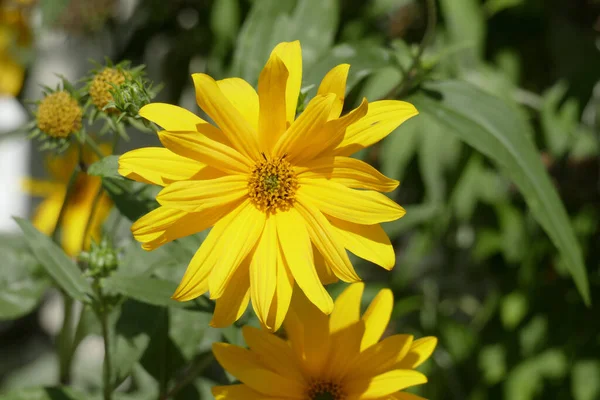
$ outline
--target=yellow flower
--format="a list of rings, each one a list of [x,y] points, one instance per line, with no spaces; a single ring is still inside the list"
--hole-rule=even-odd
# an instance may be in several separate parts
[[[425,383],[427,379],[423,374],[413,370],[430,357],[437,343],[435,336],[414,340],[412,335],[396,334],[379,341],[388,324],[393,306],[393,295],[389,289],[381,290],[361,318],[360,307],[364,284],[358,283],[349,286],[336,300],[332,314],[328,317],[315,308],[299,291],[295,291],[290,310],[284,324],[288,341],[268,332],[248,326],[243,327],[244,338],[250,349],[246,349],[225,343],[213,343],[213,352],[219,363],[243,384],[213,387],[212,391],[217,400],[291,399],[315,400],[319,399],[338,400],[378,399],[383,400],[424,400],[418,396],[400,391],[409,387]]]
[[[103,222],[109,214],[112,204],[107,195],[103,193],[100,198],[91,224],[89,234],[86,238],[85,246],[83,246],[84,235],[88,219],[92,210],[94,200],[101,187],[101,179],[81,172],[76,179],[75,186],[68,200],[62,221],[61,230],[61,239],[62,247],[69,256],[76,256],[80,251],[89,249],[91,237],[98,242],[101,236],[101,227]],[[48,181],[29,179],[24,182],[25,189],[32,195],[45,198],[36,210],[32,219],[34,225],[41,231],[50,235],[55,228],[65,196],[69,178],[78,161],[77,153],[72,146],[63,156],[53,155],[47,159],[47,169],[53,179]],[[97,160],[96,155],[84,151],[84,162],[88,165]]]
[[[36,119],[37,119],[37,127],[45,134],[54,138],[65,138],[74,133],[78,132],[82,126],[82,110],[77,100],[66,91],[59,91],[47,95],[43,98],[38,107]]]
[[[113,101],[113,97],[110,91],[114,89],[112,85],[119,86],[125,82],[125,74],[117,68],[106,67],[100,72],[95,75],[90,85],[89,93],[93,103],[98,110],[103,110],[106,105]],[[106,112],[110,113],[118,111],[114,108],[107,108]]]
[[[140,115],[165,128],[157,134],[165,148],[144,148],[129,152],[120,157],[119,173],[132,179],[164,186],[157,199],[162,206],[133,223],[132,233],[149,251],[169,241],[213,227],[191,262],[173,298],[184,302],[210,291],[210,297],[217,300],[212,326],[226,326],[242,316],[250,298],[260,321],[269,328],[278,329],[289,307],[293,287],[296,283],[316,306],[328,315],[334,303],[322,284],[340,279],[347,282],[359,281],[346,250],[390,270],[395,264],[394,250],[379,223],[399,219],[406,211],[380,192],[393,191],[399,183],[384,176],[368,164],[347,156],[380,140],[418,111],[409,103],[398,101],[363,102],[358,108],[341,117],[349,64],[338,65],[326,75],[316,95],[297,119],[295,114],[301,84],[302,66],[300,43],[296,42],[277,44],[259,78],[257,92],[239,77],[216,81],[204,74],[192,74],[198,104],[217,125],[212,125],[187,110],[167,104],[151,103],[140,110]]]

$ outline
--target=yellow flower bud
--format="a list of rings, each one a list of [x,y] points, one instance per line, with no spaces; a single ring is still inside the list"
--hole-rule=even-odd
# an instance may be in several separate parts
[[[40,130],[51,137],[60,138],[65,138],[81,129],[82,125],[82,110],[77,101],[67,91],[60,91],[48,95],[42,100],[38,108],[37,117],[37,125]]]
[[[110,92],[113,88],[112,84],[119,86],[125,82],[125,74],[121,71],[115,68],[108,67],[103,70],[94,76],[89,89],[89,93],[93,103],[101,111],[107,104],[113,100],[113,96]],[[104,111],[109,113],[117,111],[112,107]]]

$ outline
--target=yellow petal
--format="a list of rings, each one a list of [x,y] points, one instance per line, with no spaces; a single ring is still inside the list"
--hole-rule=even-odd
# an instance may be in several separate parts
[[[340,118],[327,121],[318,131],[314,131],[311,135],[306,138],[306,142],[302,151],[296,151],[290,155],[290,159],[299,164],[316,157],[320,154],[331,157],[331,152],[343,139],[346,131],[348,127],[360,120],[367,114],[368,106],[367,100],[363,99],[362,103],[354,110]],[[328,95],[333,97],[333,94]]]
[[[264,213],[258,210],[253,204],[247,202],[242,205],[242,209],[236,217],[227,227],[223,235],[220,247],[220,256],[216,266],[211,273],[209,279],[209,286],[211,299],[216,299],[220,297],[227,286],[233,275],[242,262],[255,246],[264,228],[266,218]]]
[[[258,132],[261,149],[270,155],[275,144],[287,128],[286,113],[286,83],[288,79],[288,72],[282,60],[273,52],[259,77],[258,88],[260,103],[259,131]]]
[[[398,361],[403,359],[410,349],[413,339],[413,335],[392,335],[362,352],[352,361],[353,365],[351,370],[345,378],[348,380],[365,379],[385,372],[394,368],[394,366]]]
[[[222,177],[208,180],[188,181],[181,181],[172,183],[160,191],[156,198],[159,204],[172,208],[190,212],[202,212],[218,206],[236,202],[247,196],[247,177],[240,175],[227,175]]]
[[[317,208],[312,205],[310,201],[301,196],[299,191],[297,198],[296,208],[304,220],[310,237],[312,242],[322,255],[326,262],[333,270],[337,277],[347,282],[355,282],[360,281],[360,277],[356,273],[350,261],[347,253],[328,220]]]
[[[274,331],[278,330],[281,326],[286,316],[290,303],[293,291],[294,283],[294,278],[285,261],[281,247],[277,242],[277,283],[275,297],[272,302],[267,323],[272,329]]]
[[[387,197],[377,192],[352,189],[336,182],[318,179],[299,179],[300,187],[296,193],[297,197],[309,201],[326,214],[344,220],[360,224],[369,225],[396,220],[405,214],[405,210]]]
[[[300,42],[298,40],[291,42],[283,42],[278,44],[271,53],[278,56],[283,62],[289,75],[287,80],[286,87],[285,103],[286,105],[286,119],[291,124],[294,120],[302,82],[302,58]]]
[[[234,210],[216,223],[190,262],[182,279],[172,298],[179,301],[185,301],[193,299],[205,293],[208,289],[208,278],[214,266],[221,256],[219,246],[222,246],[224,234],[231,223],[249,203],[244,202]]]
[[[427,378],[422,373],[412,370],[402,370],[400,369],[387,372],[369,379],[353,380],[346,382],[345,387],[350,396],[360,394],[360,399],[376,399],[387,396],[398,391],[411,386],[422,384],[427,382]]]
[[[437,344],[437,338],[433,337],[424,337],[413,342],[409,351],[407,355],[400,362],[396,364],[395,368],[416,368],[429,358],[433,352]]]
[[[268,216],[266,220],[262,234],[254,252],[250,266],[250,280],[252,303],[257,316],[260,322],[268,328],[272,328],[268,320],[269,313],[272,301],[275,294],[277,282],[277,268],[278,246],[275,218]]]
[[[236,202],[214,207],[198,213],[189,213],[185,211],[170,208],[162,206],[145,215],[132,224],[131,230],[135,239],[143,244],[142,247],[146,250],[153,250],[170,241],[194,234],[202,231],[214,225],[222,218],[234,210],[241,203]]]
[[[181,156],[198,161],[205,164],[231,174],[248,173],[253,166],[252,162],[234,149],[222,143],[197,132],[176,132],[160,131],[158,134],[160,140],[164,146],[173,152]]]
[[[207,121],[205,121],[193,113],[181,107],[164,103],[152,103],[146,105],[139,110],[139,115],[148,120],[155,123],[166,130],[175,131],[196,131],[196,125]]]
[[[313,251],[315,267],[320,280],[325,285],[335,283],[339,281],[339,278],[336,276],[331,267],[325,260],[322,254],[315,248],[313,243]]]
[[[336,96],[336,100],[331,110],[329,119],[338,118],[342,112],[345,95],[347,77],[350,66],[349,64],[340,64],[329,71],[321,82],[318,90],[318,94],[325,95],[323,94],[334,93]]]
[[[333,301],[321,283],[315,270],[310,239],[302,216],[293,208],[286,212],[279,212],[275,214],[277,226],[277,231],[280,245],[283,251],[284,257],[297,284],[306,295],[309,300],[314,304],[323,312],[327,314],[331,313],[333,306]]]
[[[68,255],[73,256],[86,249],[89,244],[90,236],[84,237],[88,219],[91,213],[95,196],[101,188],[101,179],[96,177],[92,177],[82,174],[77,185],[78,194],[69,199],[62,221],[62,225],[61,240],[63,248]],[[102,223],[96,219],[96,226],[90,225],[90,233],[95,233],[99,228],[98,222]]]
[[[353,364],[352,362],[359,353],[360,342],[365,328],[363,321],[358,321],[347,326],[343,329],[332,333],[330,339],[331,344],[326,365],[324,369],[327,377],[334,381],[342,381],[346,374]]]
[[[214,79],[205,74],[197,73],[192,75],[196,91],[196,97],[198,104],[204,112],[206,112],[218,126],[237,151],[251,159],[258,160],[260,156],[260,152],[258,147],[257,134],[250,124],[222,93]]]
[[[330,344],[329,325],[327,315],[323,314],[307,297],[301,290],[294,290],[291,305],[284,326],[293,349],[296,353],[302,368],[307,376],[320,376],[327,361]]]
[[[267,368],[280,375],[299,382],[304,382],[304,378],[298,365],[291,347],[286,341],[271,333],[249,326],[242,327],[245,341],[249,347],[258,357]]]
[[[217,81],[217,85],[223,94],[251,126],[256,131],[258,128],[259,104],[257,93],[254,88],[248,83],[242,79],[238,78],[229,78]]]
[[[312,179],[327,179],[341,184],[348,187],[353,188],[373,190],[381,192],[390,192],[396,189],[399,185],[399,181],[387,177],[368,164],[360,160],[348,157],[343,157],[339,156],[335,157],[326,156],[304,162],[295,168],[296,173],[303,178]]]
[[[176,154],[165,148],[151,147],[134,149],[124,154],[119,157],[119,167],[118,172],[123,176],[136,181],[164,186],[171,182],[188,179],[200,171],[205,166],[202,163]]]
[[[330,216],[329,220],[344,247],[357,256],[372,262],[390,271],[395,266],[395,254],[394,249],[387,235],[380,225],[361,225],[338,219]]]
[[[64,196],[64,185],[63,187],[63,191],[50,196],[41,203],[36,210],[32,219],[32,222],[35,227],[42,232],[48,235],[52,233],[56,225],[60,211],[62,207]]]
[[[57,182],[50,181],[44,180],[39,180],[31,178],[24,178],[21,182],[21,187],[23,191],[32,196],[39,197],[46,197],[60,193],[64,194],[66,188],[64,184]]]
[[[330,324],[330,332],[337,332],[359,321],[360,317],[360,308],[362,296],[364,288],[364,283],[360,282],[349,285],[336,299],[334,305],[334,309],[330,317],[329,326]]]
[[[301,398],[304,389],[300,383],[277,374],[265,368],[256,354],[246,349],[225,343],[214,343],[212,347],[214,356],[223,368],[252,389],[263,394],[278,397],[284,397]]]
[[[253,390],[248,386],[241,384],[237,385],[219,386],[213,386],[211,390],[215,400],[264,400],[266,396]]]
[[[221,297],[216,300],[216,304],[210,326],[217,328],[227,327],[239,319],[243,315],[247,308],[250,296],[249,289],[249,280],[248,265],[249,261],[245,261],[239,267],[232,276],[228,285],[225,289]]]
[[[394,100],[381,100],[369,104],[368,114],[358,122],[350,126],[346,131],[344,139],[335,149],[335,155],[341,155],[348,156],[364,148],[368,147],[384,138],[401,124],[410,118],[418,114],[418,112],[412,104],[406,102]]]
[[[411,393],[403,392],[397,392],[399,393],[394,393],[390,395],[389,399],[392,400],[428,400],[422,397]]]
[[[361,344],[361,351],[377,343],[386,329],[390,319],[393,307],[393,295],[390,289],[383,289],[375,297],[365,312],[362,318],[365,322],[366,329]]]
[[[306,109],[300,116],[279,139],[274,148],[274,154],[278,156],[286,155],[290,160],[302,153],[310,143],[313,136],[319,133],[325,124],[331,108],[335,99],[335,94],[330,94],[326,96],[317,96],[311,100]]]

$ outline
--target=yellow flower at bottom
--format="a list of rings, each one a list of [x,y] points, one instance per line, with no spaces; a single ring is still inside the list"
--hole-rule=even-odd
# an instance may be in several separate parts
[[[101,234],[101,225],[108,215],[112,206],[110,199],[104,192],[101,196],[90,226],[90,231],[84,242],[84,235],[88,219],[92,210],[95,197],[101,187],[101,178],[79,173],[64,212],[61,229],[61,243],[64,250],[69,256],[75,256],[82,250],[87,250],[90,245],[90,238],[99,241]],[[40,231],[49,235],[54,231],[66,193],[67,185],[71,172],[75,168],[78,158],[74,147],[71,147],[63,156],[50,156],[47,161],[47,168],[53,180],[39,180],[29,179],[24,182],[25,190],[34,196],[45,198],[35,211],[32,222]],[[91,153],[84,152],[84,162],[89,165],[98,158]],[[101,146],[104,150],[108,148]]]
[[[421,397],[401,391],[409,387],[425,383],[427,379],[423,374],[413,370],[430,357],[437,343],[437,338],[427,337],[416,340],[410,335],[399,334],[380,339],[389,321],[393,304],[393,294],[387,289],[380,291],[361,318],[360,305],[364,284],[356,283],[348,287],[336,300],[332,314],[328,317],[315,308],[301,293],[295,291],[290,310],[284,324],[288,339],[286,340],[266,331],[247,326],[242,329],[249,350],[225,343],[214,343],[212,352],[223,367],[243,384],[213,387],[212,391],[217,400],[290,399],[316,400],[351,400],[368,399],[391,400],[423,400]]]
[[[181,301],[191,300],[207,292],[217,301],[212,326],[227,326],[242,316],[251,298],[253,308],[263,325],[276,330],[281,324],[288,309],[293,288],[296,284],[320,310],[329,314],[334,303],[323,285],[338,280],[355,283],[360,280],[350,261],[347,250],[388,270],[395,265],[395,252],[380,223],[396,220],[404,215],[404,209],[380,192],[391,192],[398,186],[398,182],[383,175],[370,165],[348,156],[379,141],[402,123],[418,113],[413,105],[400,101],[362,101],[359,107],[341,116],[349,65],[343,64],[332,69],[323,79],[316,95],[298,117],[296,111],[302,80],[302,59],[300,45],[298,41],[276,45],[259,78],[257,91],[242,79],[232,78],[216,81],[204,74],[193,74],[198,105],[215,121],[216,126],[179,107],[160,103],[148,104],[140,110],[139,115],[165,128],[157,134],[165,148],[142,148],[123,154],[119,160],[119,173],[128,178],[165,187],[157,196],[160,207],[132,224],[132,233],[147,251],[168,242],[213,227],[192,260],[172,298]]]

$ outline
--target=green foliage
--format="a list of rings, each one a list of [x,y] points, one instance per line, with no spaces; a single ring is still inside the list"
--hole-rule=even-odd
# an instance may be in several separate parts
[[[82,301],[88,301],[88,297],[92,292],[91,286],[82,275],[81,271],[75,263],[65,255],[61,248],[54,243],[52,239],[42,233],[38,230],[27,220],[20,218],[15,218],[15,220],[23,232],[25,240],[39,263],[61,288],[73,298]]]
[[[188,106],[195,103],[189,73],[205,72],[217,79],[233,76],[255,83],[273,47],[281,41],[300,40],[303,53],[303,82],[297,113],[313,98],[324,75],[337,64],[350,63],[344,114],[366,97],[369,102],[393,98],[413,103],[420,112],[379,143],[354,155],[402,184],[389,196],[407,209],[406,217],[382,225],[396,250],[396,266],[390,273],[350,255],[366,285],[364,300],[371,300],[380,288],[390,287],[396,297],[388,332],[437,336],[440,342],[432,359],[420,367],[430,381],[415,392],[429,399],[594,400],[600,396],[597,294],[600,287],[597,238],[600,233],[598,158],[600,151],[600,98],[597,51],[587,15],[596,15],[597,6],[533,0],[369,0],[222,0],[211,2],[138,2],[130,17],[120,15],[106,26],[116,62],[126,58],[148,61],[148,76],[166,83],[161,101]],[[0,327],[0,398],[10,400],[149,399],[209,399],[211,386],[231,383],[231,378],[213,361],[211,343],[222,341],[245,346],[241,325],[260,326],[250,311],[236,323],[220,330],[209,327],[215,305],[205,296],[183,303],[171,299],[189,262],[207,235],[207,231],[181,238],[152,251],[143,250],[130,234],[130,224],[157,207],[157,186],[130,181],[117,173],[121,138],[150,146],[148,126],[137,113],[155,95],[148,80],[129,76],[125,84],[112,90],[118,115],[83,108],[88,123],[77,140],[62,141],[60,147],[79,146],[100,152],[88,135],[100,113],[106,121],[99,136],[112,138],[112,154],[88,166],[81,158],[78,169],[102,180],[102,189],[116,205],[102,228],[102,243],[72,259],[25,219],[16,219],[24,234],[18,238],[1,237],[0,296]],[[52,343],[39,347],[40,331],[30,332],[18,323],[31,320],[50,287],[57,288],[64,301],[65,321]],[[45,27],[62,20],[67,1],[46,0],[39,2]],[[109,368],[93,364],[94,352],[85,347],[97,336],[104,337]],[[327,288],[334,297],[346,286],[340,282]],[[4,325],[18,333],[3,337]],[[64,80],[72,91],[83,92]]]

